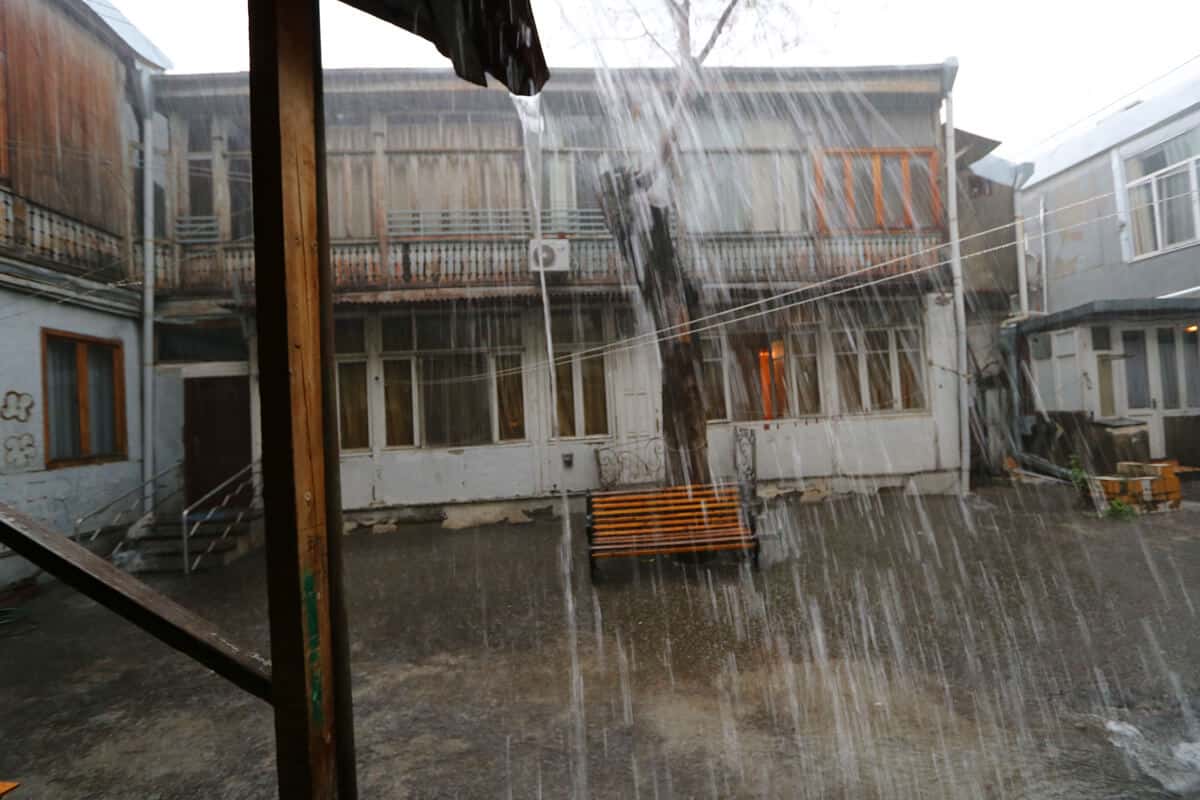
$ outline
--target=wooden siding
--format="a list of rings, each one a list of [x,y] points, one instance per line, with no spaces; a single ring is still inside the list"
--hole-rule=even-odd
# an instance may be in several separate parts
[[[7,173],[14,194],[47,208],[117,235],[124,235],[131,196],[122,123],[125,77],[123,64],[113,50],[54,3],[43,0],[3,0],[0,4],[0,28],[4,33],[5,79],[0,95],[3,104],[3,139],[8,157],[7,165],[0,164],[0,174]]]

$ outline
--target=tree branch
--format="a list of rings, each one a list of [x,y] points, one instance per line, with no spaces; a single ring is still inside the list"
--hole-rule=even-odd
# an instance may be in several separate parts
[[[648,26],[634,4],[629,4],[630,9],[641,26],[645,34],[656,47],[666,55],[673,65],[678,66],[679,62],[675,54],[666,48],[653,33]]]
[[[702,64],[715,46],[722,31],[725,28],[732,13],[740,0],[729,0],[729,1],[716,22],[712,31],[705,45],[696,58],[696,64]]]

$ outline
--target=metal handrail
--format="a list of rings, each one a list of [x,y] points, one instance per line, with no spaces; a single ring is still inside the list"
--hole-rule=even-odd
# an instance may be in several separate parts
[[[103,505],[75,519],[73,529],[73,538],[78,538],[81,531],[81,527],[83,522],[108,510],[123,500],[136,493],[143,492],[146,486],[157,482],[163,477],[173,471],[182,468],[184,462],[180,461],[164,469],[157,474],[119,495]],[[145,509],[145,513],[150,513],[154,508]],[[152,500],[151,506],[155,505]]]
[[[260,464],[260,460],[254,460],[211,489],[187,507],[181,512],[181,545],[185,575],[191,573],[192,564],[189,556],[190,538],[199,527],[210,520],[218,510],[227,508],[231,498],[246,488],[247,484],[253,485],[255,468]],[[240,481],[234,489],[226,494],[225,499],[219,504],[214,506],[188,530],[188,516],[201,505],[235,482]],[[247,473],[250,473],[250,480],[241,480]],[[251,506],[255,503],[252,498]]]

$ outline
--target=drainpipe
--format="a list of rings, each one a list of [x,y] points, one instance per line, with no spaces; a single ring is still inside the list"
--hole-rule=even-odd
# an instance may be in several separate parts
[[[967,336],[964,289],[958,222],[957,191],[957,166],[952,92],[952,88],[958,65],[957,59],[951,58],[945,62],[943,69],[943,80],[945,119],[947,186],[947,221],[950,243],[952,280],[956,335],[956,371],[958,378],[958,420],[960,459],[960,493],[964,494],[969,491],[970,457],[970,432]]]
[[[1029,295],[1028,290],[1024,222],[1016,186],[1014,185],[1013,207],[1015,226],[1014,232],[1015,238],[1019,291],[1019,310],[1022,317],[1027,317],[1029,313]],[[1014,181],[1015,185],[1019,178]]]
[[[1040,262],[1039,266],[1042,291],[1042,313],[1049,313],[1048,303],[1049,295],[1047,261],[1046,205],[1044,194],[1039,199]]]
[[[142,360],[142,472],[144,492],[143,510],[147,513],[153,509],[155,497],[154,374],[154,342],[155,284],[156,270],[154,241],[155,219],[153,156],[154,152],[153,91],[150,71],[143,71],[141,76],[144,108],[143,127],[142,219],[143,247],[143,304],[141,356]]]

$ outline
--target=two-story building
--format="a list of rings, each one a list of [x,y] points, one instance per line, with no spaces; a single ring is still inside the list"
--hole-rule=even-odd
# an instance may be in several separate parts
[[[5,0],[0,10],[0,272],[0,499],[69,533],[79,515],[139,486],[142,479],[140,300],[140,238],[141,136],[147,109],[143,78],[168,66],[166,58],[108,3],[96,0]],[[32,572],[27,564],[0,547],[0,587]]]
[[[529,261],[535,230],[521,124],[506,92],[462,87],[446,73],[416,70],[330,71],[326,80],[328,199],[336,290],[343,495],[347,509],[539,498],[554,492],[654,480],[662,474],[659,368],[653,339],[600,208],[598,176],[613,165],[634,161],[658,145],[644,119],[676,82],[672,72],[559,70],[544,92],[540,227],[555,260],[546,274],[558,396],[551,396],[539,277]],[[838,490],[896,484],[934,492],[955,487],[958,462],[954,328],[946,254],[945,164],[940,108],[949,86],[944,64],[910,67],[711,71],[699,110],[681,126],[678,176],[672,184],[680,252],[701,281],[707,313],[743,309],[713,320],[703,331],[710,448],[715,476],[734,473],[734,428],[753,429],[759,484]],[[257,457],[257,406],[247,81],[245,74],[164,76],[155,82],[157,108],[169,121],[168,239],[158,249],[157,462],[193,464],[183,472],[209,484]],[[756,301],[785,293],[789,308],[766,314]]]
[[[661,148],[661,118],[678,83],[671,71],[558,70],[544,93],[540,175],[527,168],[526,136],[507,92],[466,87],[441,70],[345,70],[326,74],[327,198],[335,287],[339,430],[344,504],[349,511],[423,508],[478,501],[535,502],[554,493],[663,479],[660,369],[654,332],[600,209],[599,176],[616,165],[641,163]],[[247,75],[165,75],[166,59],[109,5],[78,0],[13,0],[0,7],[7,35],[0,133],[0,338],[3,499],[69,534],[86,518],[95,529],[119,509],[139,514],[169,496],[174,511],[197,501],[236,507],[250,499],[260,444],[257,345]],[[839,491],[893,486],[933,492],[958,488],[958,390],[945,197],[947,165],[940,111],[955,76],[953,63],[926,66],[712,71],[672,132],[677,154],[668,184],[677,249],[702,292],[703,371],[712,472],[720,478],[751,469],[765,490]],[[0,553],[0,584],[15,577],[19,559]],[[144,291],[145,264],[153,263],[153,291]]]
[[[1019,189],[1018,206],[1025,223],[1025,246],[1032,309],[1040,313],[1018,325],[1023,357],[1032,378],[1026,400],[1029,410],[1080,412],[1104,424],[1138,423],[1146,427],[1150,457],[1174,457],[1186,464],[1200,465],[1200,208],[1200,84],[1193,80],[1131,105],[1037,158],[1034,172]]]

